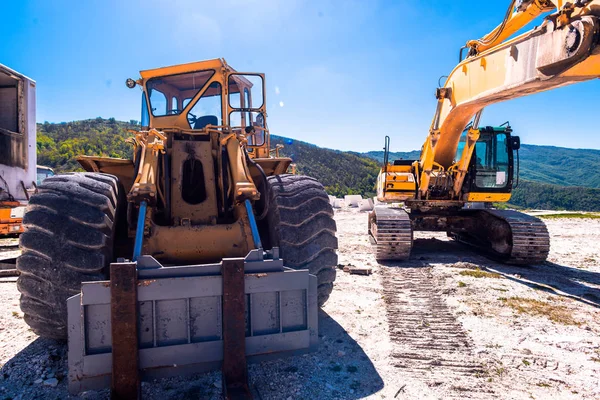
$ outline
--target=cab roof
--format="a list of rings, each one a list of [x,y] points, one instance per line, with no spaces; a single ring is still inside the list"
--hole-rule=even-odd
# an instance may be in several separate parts
[[[145,80],[157,77],[180,74],[208,69],[212,69],[216,70],[224,68],[232,72],[237,72],[233,68],[228,65],[224,58],[219,59],[214,59],[201,61],[158,68],[140,71],[141,77]]]

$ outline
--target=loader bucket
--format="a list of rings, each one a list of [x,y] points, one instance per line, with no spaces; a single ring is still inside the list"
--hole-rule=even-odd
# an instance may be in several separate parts
[[[224,357],[223,325],[227,326],[227,316],[223,315],[224,295],[222,268],[226,260],[216,264],[164,267],[151,256],[141,256],[137,262],[137,334],[140,378],[145,380],[205,371],[220,368]],[[250,362],[288,355],[301,354],[315,349],[318,339],[317,278],[306,270],[293,270],[285,268],[276,248],[264,257],[262,250],[253,250],[244,258],[236,260],[244,265],[245,307],[245,354]],[[69,390],[71,394],[110,387],[113,362],[111,324],[111,281],[83,282],[81,293],[68,299],[68,328]]]

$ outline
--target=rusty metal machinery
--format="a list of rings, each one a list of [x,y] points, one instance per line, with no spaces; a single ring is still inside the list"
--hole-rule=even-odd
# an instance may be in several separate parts
[[[222,59],[218,59],[143,71],[139,80],[127,79],[128,88],[141,88],[142,102],[141,130],[131,132],[132,160],[84,156],[77,158],[87,172],[49,177],[31,199],[24,221],[26,231],[21,238],[22,255],[17,262],[22,309],[27,323],[41,336],[69,340],[70,392],[111,385],[114,398],[127,398],[139,393],[139,379],[223,367],[225,395],[229,398],[249,398],[245,359],[302,352],[314,348],[317,338],[317,311],[332,291],[337,262],[334,214],[322,184],[309,177],[285,173],[293,160],[279,155],[279,148],[272,150],[266,118],[264,74],[237,72]]]

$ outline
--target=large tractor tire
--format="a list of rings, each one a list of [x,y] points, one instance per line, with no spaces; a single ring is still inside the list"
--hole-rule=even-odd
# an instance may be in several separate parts
[[[336,224],[333,218],[333,210],[329,202],[329,198],[321,184],[315,179],[305,176],[287,174],[268,177],[269,194],[269,211],[267,217],[269,231],[270,245],[279,247],[281,256],[286,266],[295,269],[306,269],[318,278],[318,299],[319,307],[323,305],[331,294],[336,275],[337,257],[336,251],[337,247]]]
[[[109,265],[113,258],[113,249],[118,210],[121,197],[119,181],[115,176],[99,173],[73,173],[49,177],[38,187],[38,193],[31,197],[24,219],[25,230],[20,239],[21,255],[17,260],[17,269],[21,272],[16,285],[21,294],[20,305],[26,323],[40,336],[62,340],[67,338],[67,298],[79,293],[82,281],[94,281],[107,279]]]

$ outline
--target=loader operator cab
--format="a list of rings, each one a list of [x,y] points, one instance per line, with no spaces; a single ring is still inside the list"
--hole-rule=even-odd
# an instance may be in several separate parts
[[[177,127],[188,130],[202,130],[210,126],[220,130],[227,127],[234,133],[246,133],[249,146],[263,146],[265,142],[265,133],[267,129],[265,121],[264,80],[261,74],[218,73],[211,69],[207,70],[164,76],[158,76],[147,80],[142,102],[142,126],[156,128]],[[227,98],[223,97],[225,80],[227,81]]]
[[[466,189],[471,192],[510,192],[512,188],[514,171],[513,154],[513,150],[518,150],[520,142],[519,137],[511,135],[512,131],[509,125],[498,127],[480,127],[480,136],[475,146],[466,180],[467,184]],[[461,154],[465,145],[468,132],[468,127],[461,136],[458,148],[457,154]]]
[[[264,144],[266,126],[264,113],[260,110],[264,107],[263,84],[262,76],[256,75],[246,74],[244,75],[230,75],[228,82],[229,95],[228,101],[230,110],[229,117],[229,125],[234,132],[242,129],[247,136],[249,146],[260,146]]]
[[[189,129],[201,129],[205,126],[200,127],[199,121],[206,123],[215,121],[214,125],[221,125],[222,117],[221,84],[215,81],[208,83],[216,72],[213,70],[208,70],[151,78],[146,83],[146,90],[149,103],[149,116],[153,117],[153,125],[161,126],[163,120],[171,121],[176,116],[185,115],[188,126],[183,127]],[[151,121],[144,121],[144,109],[142,109],[142,125]],[[193,99],[195,104],[190,105]],[[178,117],[177,122],[181,121]]]

